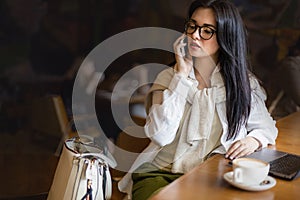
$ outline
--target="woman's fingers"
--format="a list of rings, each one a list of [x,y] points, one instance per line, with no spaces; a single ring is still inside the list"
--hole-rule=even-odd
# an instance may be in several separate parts
[[[192,57],[193,56],[189,55],[188,51],[186,51],[187,42],[185,42],[185,38],[188,37],[184,34],[178,38],[173,44],[174,48],[176,62],[175,69],[177,72],[178,73],[186,77],[188,76],[193,66],[193,62]]]
[[[257,149],[259,148],[260,144],[257,140],[251,137],[247,137],[245,138],[234,142],[228,150],[225,156],[227,158],[233,159],[251,154],[252,153]]]
[[[184,35],[183,35],[179,37],[175,42],[173,46],[176,56],[179,56],[183,58],[186,54],[185,48],[187,44],[188,43],[184,42],[184,40],[186,36]]]
[[[239,152],[240,154],[240,149],[242,144],[241,144],[240,140],[235,142],[234,142],[228,150],[225,156],[227,158],[234,159]]]

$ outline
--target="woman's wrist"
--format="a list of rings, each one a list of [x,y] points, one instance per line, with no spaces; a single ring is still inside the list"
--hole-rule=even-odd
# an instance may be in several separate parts
[[[174,69],[175,73],[182,77],[187,78],[189,74],[188,72],[184,72],[183,70],[179,69],[177,62],[174,67]]]

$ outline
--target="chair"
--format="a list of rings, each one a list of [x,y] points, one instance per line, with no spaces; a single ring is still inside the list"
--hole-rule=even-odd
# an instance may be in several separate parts
[[[49,95],[51,96],[46,96],[35,98],[32,101],[29,107],[30,111],[30,117],[29,115],[31,129],[39,134],[40,137],[46,137],[51,138],[54,140],[60,140],[55,152],[55,155],[59,156],[64,142],[66,138],[77,136],[77,133],[71,130],[71,124],[68,118],[65,106],[61,96],[57,95]]]
[[[140,132],[139,135],[141,137],[135,137],[128,134],[132,131],[136,131],[136,127],[130,126],[131,127],[127,127],[121,132],[120,132],[115,143],[118,147],[129,152],[139,153],[143,151],[148,145],[150,143],[150,139],[145,137],[144,132]],[[127,195],[123,193],[121,193],[118,189],[117,184],[120,179],[124,176],[126,172],[111,168],[111,174],[113,181],[113,192],[112,199],[122,199]],[[145,123],[145,118],[140,117],[136,116],[131,116],[133,121],[138,125],[142,127]],[[120,155],[117,154],[119,153],[114,153],[114,156],[117,161],[122,161],[122,159],[125,159],[127,164],[130,165],[135,161],[133,160],[128,161],[128,158],[124,158],[124,156]]]
[[[115,143],[115,145],[124,150],[129,151],[127,152],[139,153],[143,151],[147,146],[150,142],[150,139],[146,137],[144,132],[134,126],[129,126],[124,129],[124,130],[120,132]],[[130,167],[131,163],[135,160],[130,160],[130,161],[122,155],[118,154],[123,152],[114,152],[114,156],[117,161],[121,162],[124,160]],[[121,178],[121,177],[126,173],[121,171],[113,169],[112,173],[112,177],[117,180]],[[145,124],[145,119],[140,117],[134,116],[132,116],[132,119],[137,125],[142,126]],[[134,132],[136,134],[134,135],[139,135],[139,137],[136,137],[129,134]]]

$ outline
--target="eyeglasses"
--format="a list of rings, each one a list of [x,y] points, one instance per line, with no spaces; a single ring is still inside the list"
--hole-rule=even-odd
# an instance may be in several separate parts
[[[211,39],[214,34],[215,34],[216,30],[215,30],[209,25],[198,26],[193,20],[190,20],[185,23],[185,33],[187,34],[191,34],[195,33],[198,28],[199,28],[199,35],[203,40],[207,40]]]

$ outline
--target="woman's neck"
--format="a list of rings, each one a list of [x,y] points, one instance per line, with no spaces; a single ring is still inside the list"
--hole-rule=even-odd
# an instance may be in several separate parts
[[[217,61],[211,57],[207,56],[209,57],[201,58],[195,58],[194,61],[194,67],[196,71],[195,74],[197,78],[197,71],[203,80],[204,80],[207,87],[210,87],[210,82],[212,74],[215,69],[217,65]]]

